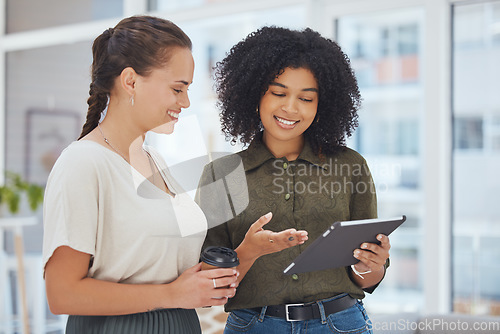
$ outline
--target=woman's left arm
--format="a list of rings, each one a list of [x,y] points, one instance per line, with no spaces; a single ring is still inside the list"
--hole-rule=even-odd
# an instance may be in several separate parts
[[[386,235],[380,234],[377,237],[381,244],[369,243],[365,243],[361,244],[360,249],[354,249],[354,257],[360,261],[351,267],[350,269],[351,278],[353,282],[363,289],[369,288],[374,286],[380,282],[384,276],[385,272],[385,265],[389,256],[389,251],[391,247],[389,239]]]

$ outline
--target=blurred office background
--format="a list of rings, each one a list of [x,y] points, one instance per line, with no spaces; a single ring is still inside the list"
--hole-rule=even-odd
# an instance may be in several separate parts
[[[232,46],[252,31],[264,25],[274,25],[298,28],[310,27],[337,41],[350,58],[358,79],[363,99],[358,128],[348,144],[368,159],[378,190],[380,218],[406,214],[409,220],[391,236],[391,266],[382,285],[364,300],[369,314],[442,314],[457,313],[500,316],[500,176],[500,1],[420,0],[111,0],[0,0],[0,168],[21,174],[30,181],[43,185],[54,161],[62,149],[77,137],[86,115],[86,101],[90,81],[91,45],[94,38],[126,16],[145,13],[171,19],[191,36],[196,65],[194,83],[190,89],[191,107],[185,111],[171,136],[149,136],[148,140],[159,148],[169,164],[176,165],[211,152],[236,152],[242,147],[229,145],[221,134],[212,83],[212,68]],[[49,314],[44,297],[41,264],[42,220],[38,209],[36,225],[23,228],[26,283],[30,325],[32,333],[61,333],[66,318]],[[0,300],[0,333],[22,332],[17,263],[14,259],[13,228],[4,227],[0,236]],[[218,333],[217,321],[225,318],[218,308],[201,314],[207,334]],[[22,215],[33,215],[27,209]]]

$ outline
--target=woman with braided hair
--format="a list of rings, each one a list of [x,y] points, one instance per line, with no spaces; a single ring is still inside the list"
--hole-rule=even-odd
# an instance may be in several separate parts
[[[181,112],[190,105],[187,90],[193,79],[194,62],[191,53],[191,41],[182,30],[170,21],[148,16],[138,16],[125,19],[96,38],[93,44],[92,78],[86,123],[78,140],[70,144],[59,157],[48,179],[44,207],[44,236],[43,257],[47,296],[50,308],[55,314],[69,314],[66,333],[118,333],[122,334],[161,333],[201,333],[200,325],[194,308],[223,304],[235,293],[238,272],[231,268],[201,271],[198,257],[205,234],[206,218],[193,200],[175,183],[158,153],[143,144],[145,133],[151,129],[171,134]],[[106,108],[106,115],[100,124],[101,115]],[[203,231],[189,234],[188,230]]]

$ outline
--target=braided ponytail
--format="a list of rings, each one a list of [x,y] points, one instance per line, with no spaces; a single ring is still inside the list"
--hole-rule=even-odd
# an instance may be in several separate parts
[[[190,39],[180,28],[170,21],[155,17],[142,15],[129,17],[122,20],[113,28],[108,29],[95,39],[92,47],[93,59],[91,70],[92,81],[90,85],[86,121],[78,139],[82,138],[98,126],[101,114],[107,106],[108,98],[113,87],[115,79],[127,67],[132,67],[136,73],[142,76],[148,75],[152,69],[166,64],[170,60],[171,50],[175,47],[179,47],[191,49],[192,45]]]
[[[106,108],[107,102],[107,93],[97,92],[96,93],[93,82],[90,85],[89,95],[90,95],[87,101],[88,107],[89,105],[85,123],[83,126],[82,131],[78,139],[82,138],[92,131],[93,129],[97,127],[102,111]]]
[[[85,136],[98,126],[99,120],[102,112],[106,108],[108,96],[112,86],[106,85],[110,80],[111,73],[105,71],[105,67],[108,62],[108,45],[114,31],[111,27],[98,37],[95,40],[92,47],[93,59],[91,70],[92,81],[90,85],[89,93],[89,97],[87,101],[88,106],[88,110],[85,123],[82,128],[82,131],[78,139],[79,140]]]

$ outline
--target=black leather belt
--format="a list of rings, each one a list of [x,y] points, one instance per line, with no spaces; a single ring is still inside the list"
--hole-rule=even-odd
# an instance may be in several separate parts
[[[320,310],[317,301],[312,303],[302,304],[291,304],[268,306],[265,315],[284,318],[288,321],[301,321],[321,318]],[[348,295],[322,303],[326,316],[346,309],[352,306],[356,303],[356,299],[354,299]],[[262,308],[260,307],[251,309],[257,312],[261,312]]]

